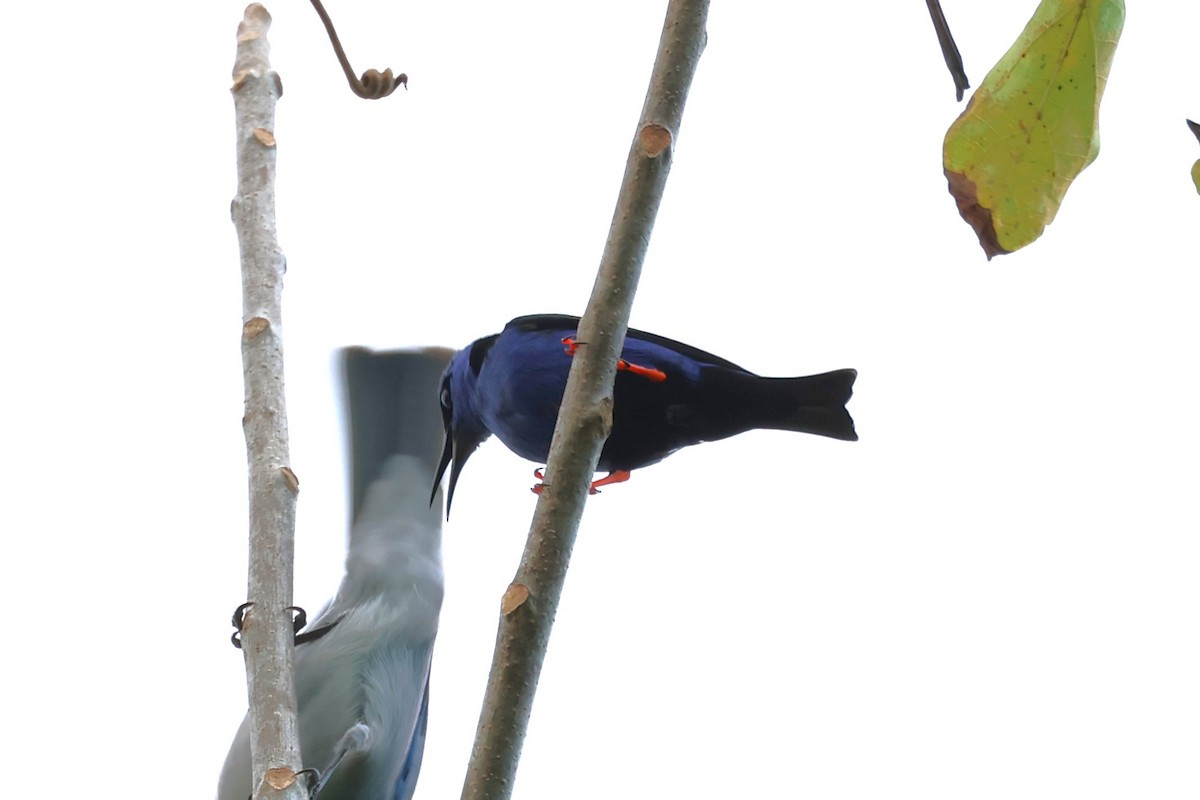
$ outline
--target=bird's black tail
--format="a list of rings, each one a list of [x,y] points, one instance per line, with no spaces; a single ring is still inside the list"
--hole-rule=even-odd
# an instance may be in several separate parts
[[[758,378],[757,395],[763,398],[761,406],[763,414],[754,427],[788,430],[813,434],[852,442],[858,439],[853,420],[845,407],[851,396],[857,373],[855,369],[842,369],[817,375],[791,378]]]

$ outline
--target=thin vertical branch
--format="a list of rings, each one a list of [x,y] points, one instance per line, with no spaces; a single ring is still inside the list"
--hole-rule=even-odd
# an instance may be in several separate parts
[[[236,117],[238,189],[230,211],[240,243],[243,281],[243,316],[242,347],[245,395],[244,431],[248,455],[250,527],[248,597],[252,604],[245,618],[241,640],[246,660],[254,792],[258,798],[306,797],[306,787],[296,780],[300,756],[292,657],[293,637],[291,618],[295,509],[298,484],[289,464],[281,331],[281,292],[285,262],[276,238],[274,183],[276,154],[274,132],[275,103],[283,91],[277,74],[269,69],[267,32],[272,18],[263,6],[250,4],[238,29],[232,90]]]
[[[685,102],[706,38],[707,0],[670,0],[639,126],[634,138],[596,281],[578,332],[578,346],[548,457],[544,491],[540,494],[520,567],[503,600],[494,658],[462,797],[466,800],[502,800],[510,796],[540,672],[590,482],[611,426],[613,381],[642,264],[668,174]]]

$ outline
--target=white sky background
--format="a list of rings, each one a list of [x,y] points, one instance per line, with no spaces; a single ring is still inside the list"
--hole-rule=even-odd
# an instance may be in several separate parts
[[[1196,489],[1200,449],[1196,248],[1200,201],[1186,173],[1200,151],[1183,118],[1200,116],[1195,3],[1133,4],[1103,104],[1101,158],[1079,178],[1044,238],[1023,252],[987,262],[944,187],[941,137],[959,110],[923,3],[716,3],[633,315],[633,324],[707,348],[766,375],[792,375],[855,366],[858,444],[764,431],[684,451],[589,502],[535,707],[515,797],[1063,798],[1195,798],[1200,727]],[[245,489],[237,248],[228,208],[236,187],[230,74],[242,2],[15,5],[6,8],[4,140],[0,315],[6,347],[1,588],[10,618],[5,706],[6,794],[17,798],[84,782],[127,796],[208,797],[245,704],[242,657],[228,645],[229,613],[245,596]],[[301,480],[296,600],[315,613],[339,582],[347,511],[332,354],[340,346],[463,345],[523,313],[581,313],[592,283],[661,28],[663,2],[387,3],[344,0],[330,7],[356,69],[392,67],[410,74],[410,91],[373,104],[351,97],[309,4],[273,2],[272,61],[286,89],[278,110],[280,241],[288,260],[285,324],[293,465]],[[470,461],[444,534],[448,590],[437,649],[429,742],[418,798],[458,796],[494,642],[499,597],[514,572],[534,505],[532,467],[492,441]],[[1020,32],[1036,4],[945,2],[974,85]]]

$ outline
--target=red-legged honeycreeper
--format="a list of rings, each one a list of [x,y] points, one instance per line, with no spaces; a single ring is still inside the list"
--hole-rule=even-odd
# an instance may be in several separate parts
[[[851,396],[856,370],[843,369],[812,376],[789,378],[762,378],[727,360],[682,343],[640,330],[628,329],[614,383],[613,425],[596,467],[610,474],[592,484],[592,488],[629,479],[629,471],[659,462],[682,447],[729,437],[753,429],[775,429],[808,433],[849,441],[858,440],[853,421],[845,407]],[[547,314],[515,318],[500,333],[482,338],[455,354],[441,378],[440,400],[445,429],[444,446],[433,489],[435,494],[445,471],[450,466],[447,515],[458,478],[470,454],[493,433],[512,451],[531,461],[545,463],[574,352],[579,317]]]

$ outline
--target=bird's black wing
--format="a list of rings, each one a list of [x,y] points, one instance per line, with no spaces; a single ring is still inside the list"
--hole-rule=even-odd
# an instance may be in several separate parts
[[[690,345],[655,334],[629,327],[626,338],[634,338],[670,349],[694,360],[751,374],[748,370],[728,360]],[[554,314],[539,314],[519,317],[511,321],[506,327],[514,327],[524,332],[552,331],[557,330],[576,330],[580,320],[577,316]]]

